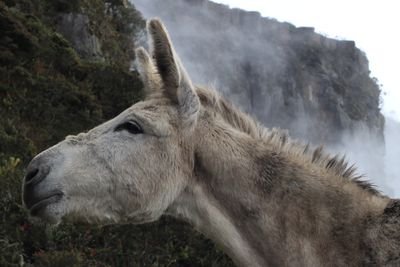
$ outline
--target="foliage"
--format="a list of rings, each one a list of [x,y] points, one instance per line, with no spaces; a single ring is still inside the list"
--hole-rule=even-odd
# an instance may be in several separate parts
[[[35,154],[61,140],[68,134],[75,134],[90,128],[114,116],[141,98],[142,86],[136,73],[128,71],[133,55],[132,35],[145,25],[134,8],[122,6],[123,1],[111,1],[89,0],[82,1],[58,0],[7,0],[0,3],[0,111],[0,266],[20,266],[25,264],[36,266],[231,266],[232,264],[210,241],[203,238],[186,224],[167,218],[153,224],[140,226],[129,225],[101,227],[65,223],[55,228],[32,224],[21,204],[21,182],[26,165]],[[54,24],[58,13],[85,12],[94,24],[93,30],[102,42],[102,51],[105,56],[104,61],[83,59],[63,36],[56,31]],[[108,13],[103,11],[105,6],[109,8]]]

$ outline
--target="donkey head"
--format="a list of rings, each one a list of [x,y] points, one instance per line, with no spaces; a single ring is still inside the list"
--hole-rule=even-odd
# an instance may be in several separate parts
[[[137,103],[109,121],[77,136],[69,136],[63,141],[37,155],[29,164],[23,186],[23,202],[32,215],[53,223],[59,222],[62,218],[107,224],[112,223],[142,223],[157,220],[186,186],[193,168],[193,143],[191,139],[200,108],[200,101],[189,78],[175,52],[166,29],[159,20],[151,20],[147,26],[150,41],[151,55],[143,48],[136,49],[138,67],[147,95],[144,101]]]

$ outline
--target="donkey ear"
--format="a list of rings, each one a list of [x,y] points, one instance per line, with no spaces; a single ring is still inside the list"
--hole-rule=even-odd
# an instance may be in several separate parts
[[[175,89],[179,87],[180,79],[180,74],[176,56],[175,52],[166,29],[163,25],[162,22],[157,19],[153,19],[148,22],[147,27],[148,32],[151,38],[149,38],[152,42],[150,46],[151,48],[152,55],[154,59],[159,73],[162,79],[166,90],[172,89],[171,90]],[[167,93],[173,93],[172,91]]]
[[[135,50],[136,58],[136,65],[142,81],[144,85],[145,95],[149,95],[157,91],[161,91],[162,85],[161,77],[159,74],[155,65],[147,52],[143,47],[140,47]]]
[[[157,19],[153,19],[148,22],[147,27],[148,33],[150,34],[152,42],[151,46],[152,50],[152,55],[155,62],[156,68],[161,78],[163,85],[163,89],[166,94],[171,100],[179,105],[179,110],[183,118],[185,123],[190,123],[195,122],[197,118],[197,114],[200,109],[200,102],[193,85],[174,49],[168,33],[161,21]]]

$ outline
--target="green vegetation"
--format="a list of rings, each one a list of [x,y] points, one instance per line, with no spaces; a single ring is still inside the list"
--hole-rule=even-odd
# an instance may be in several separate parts
[[[124,1],[76,0],[7,0],[0,3],[0,205],[0,266],[17,266],[33,264],[33,266],[232,266],[231,262],[208,241],[192,230],[188,225],[166,218],[154,224],[139,226],[132,225],[99,227],[84,225],[63,224],[55,228],[31,224],[25,211],[21,205],[21,182],[26,165],[35,154],[61,140],[68,134],[75,134],[90,128],[114,116],[141,98],[142,86],[136,73],[127,71],[134,57],[132,39],[144,27],[144,21],[132,6],[125,6]],[[86,15],[90,22],[90,29],[99,40],[103,59],[87,58],[77,53],[72,44],[56,30],[58,14],[77,13]]]

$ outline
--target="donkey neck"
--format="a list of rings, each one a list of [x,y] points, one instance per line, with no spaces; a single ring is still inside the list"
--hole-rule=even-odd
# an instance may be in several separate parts
[[[218,142],[213,142],[212,138],[218,138],[218,134],[205,135],[202,140],[213,144],[202,144],[197,148],[193,181],[171,207],[168,213],[185,219],[206,235],[221,245],[227,254],[240,266],[350,266],[359,264],[361,259],[353,255],[360,255],[359,240],[363,233],[362,225],[365,217],[382,211],[387,203],[362,192],[356,186],[349,183],[340,188],[327,177],[323,177],[323,172],[310,171],[288,158],[271,150],[255,141],[236,133],[230,133]]]

